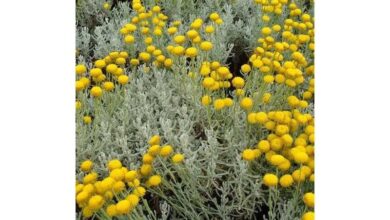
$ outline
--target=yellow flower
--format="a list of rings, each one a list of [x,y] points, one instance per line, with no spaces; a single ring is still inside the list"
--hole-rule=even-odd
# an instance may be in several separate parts
[[[104,202],[104,201],[103,197],[99,195],[94,195],[96,196],[93,196],[89,199],[88,204],[88,208],[94,211],[98,210],[99,209],[103,206]]]
[[[110,205],[106,208],[106,213],[111,217],[116,216],[117,214],[116,205],[112,204]]]
[[[118,159],[114,159],[114,160],[109,161],[108,165],[108,169],[111,171],[115,169],[117,169],[122,168],[122,164]]]
[[[103,5],[103,7],[105,10],[109,10],[110,8],[110,4],[107,2],[106,1]]]
[[[223,23],[223,20],[220,18],[215,21],[215,23],[219,25]]]
[[[96,182],[97,178],[98,178],[98,174],[94,172],[92,172],[90,173],[85,176],[84,175],[83,182],[84,184],[88,184]]]
[[[170,155],[173,151],[173,150],[172,146],[168,145],[166,145],[162,147],[160,151],[160,155],[163,157],[166,157]]]
[[[106,81],[108,82],[104,82],[103,85],[103,89],[107,91],[112,91],[114,88],[115,87],[113,82],[112,82]]]
[[[127,196],[126,199],[127,200],[128,200],[133,208],[137,206],[139,202],[139,198],[138,196],[134,194],[131,194]]]
[[[229,107],[233,105],[234,103],[232,99],[230,98],[224,98],[223,101],[224,101],[224,105],[225,107]]]
[[[151,186],[158,186],[161,182],[161,177],[158,175],[154,175],[150,177],[148,181],[148,184]]]
[[[153,145],[159,145],[160,143],[161,138],[160,137],[159,135],[155,135],[153,136],[149,139],[148,144],[152,146]]]
[[[251,69],[250,65],[246,64],[243,64],[241,67],[241,71],[246,74],[250,72],[251,70]]]
[[[102,70],[99,68],[94,68],[90,70],[90,75],[93,77],[97,77],[102,74],[103,74]],[[102,62],[104,62],[103,60]]]
[[[239,89],[243,88],[245,84],[245,80],[241,77],[234,77],[232,81],[232,85],[236,88]]]
[[[197,37],[198,36],[198,32],[197,31],[192,29],[192,30],[187,31],[187,33],[186,33],[188,38],[193,39]]]
[[[139,187],[136,188],[133,193],[136,195],[140,197],[143,197],[145,195],[146,191],[144,187],[139,186]]]
[[[123,85],[127,84],[129,80],[129,77],[126,75],[120,75],[118,78],[118,82]]]
[[[184,155],[179,153],[175,154],[172,158],[172,162],[176,164],[179,163],[181,163],[184,159]]]
[[[138,175],[136,170],[132,170],[128,171],[125,175],[125,180],[128,182],[130,182],[137,178]]]
[[[248,114],[247,119],[248,123],[252,124],[256,124],[257,122],[256,117],[256,113],[252,112]]]
[[[208,26],[206,26],[205,31],[206,33],[210,34],[214,32],[214,27],[210,25]]]
[[[294,181],[292,176],[290,174],[286,174],[284,175],[280,178],[279,182],[282,187],[288,187],[292,185]]]
[[[264,175],[263,178],[263,182],[266,186],[270,187],[275,186],[277,186],[278,182],[278,178],[277,176],[273,174],[268,173]]]
[[[223,99],[218,99],[214,100],[214,109],[216,110],[220,110],[224,108],[225,106],[225,101],[224,103]]]
[[[135,39],[133,35],[128,34],[128,35],[125,36],[124,40],[126,44],[130,44],[134,43]]]
[[[149,164],[143,164],[140,168],[140,173],[144,176],[145,176],[149,175],[152,171],[152,166]]]
[[[200,45],[200,48],[204,51],[208,51],[212,49],[213,48],[213,44],[211,42],[207,41],[203,41]]]
[[[129,213],[131,209],[131,205],[130,201],[126,200],[123,200],[119,201],[116,205],[116,210],[118,213],[119,214],[125,214]]]
[[[272,33],[272,29],[268,27],[264,27],[261,29],[261,33],[266,36],[271,34]]]
[[[240,103],[240,105],[243,109],[248,110],[252,109],[253,105],[253,100],[251,98],[247,97],[246,97],[242,99]]]
[[[310,192],[306,193],[305,192],[303,199],[303,200],[306,205],[307,206],[311,208],[314,208],[315,201],[315,197],[314,193]]]
[[[92,96],[97,98],[101,97],[103,92],[101,88],[98,86],[94,86],[90,91],[90,92]]]
[[[84,89],[85,88],[85,84],[81,81],[77,80],[79,81],[76,81],[75,85],[76,91],[80,91]]]
[[[270,84],[274,82],[274,77],[271,75],[265,75],[263,78],[264,82],[268,84]]]
[[[271,164],[275,166],[277,166],[281,164],[286,161],[286,158],[281,155],[277,154],[276,154],[272,156],[271,155],[270,162]]]
[[[210,88],[214,85],[215,81],[214,79],[210,77],[206,77],[206,79],[205,77],[202,83],[203,87],[208,88]]]
[[[254,150],[250,149],[245,149],[242,153],[242,158],[247,161],[251,161],[255,159],[256,157]]]
[[[172,51],[173,54],[177,56],[183,55],[185,51],[185,48],[181,46],[175,46]]]
[[[184,35],[179,35],[174,38],[174,42],[177,44],[179,44],[179,45],[184,43],[186,39]]]
[[[113,74],[117,71],[118,67],[116,64],[110,64],[106,66],[106,71],[109,73]]]
[[[262,150],[260,151],[264,153],[265,153],[269,151],[270,149],[270,145],[269,141],[265,140],[260,140],[262,141],[259,141],[258,145],[258,149]]]
[[[130,60],[130,64],[133,66],[136,66],[140,64],[138,63],[140,63],[138,59],[133,58],[133,59]]]
[[[218,13],[214,12],[215,13],[211,13],[209,17],[210,17],[211,20],[215,21],[220,18]]]
[[[143,160],[142,160],[144,164],[152,164],[154,159],[155,158],[151,155],[147,153],[148,154],[144,154],[143,156]]]
[[[296,163],[301,164],[307,162],[309,158],[307,154],[308,153],[302,152],[297,152],[293,154],[294,160]]]
[[[153,145],[148,149],[148,153],[153,156],[157,156],[155,155],[159,154],[160,150],[160,145]]]
[[[79,101],[77,101],[76,100],[75,105],[76,110],[81,109],[82,105],[83,104]]]
[[[88,207],[84,207],[82,210],[83,217],[88,218],[92,216],[93,215],[93,211],[89,208]]]
[[[151,56],[149,53],[145,52],[141,52],[139,55],[139,59],[146,62],[150,60]]]
[[[236,89],[235,91],[235,95],[239,97],[239,96],[243,96],[245,93],[246,92],[242,89]]]
[[[90,124],[92,122],[92,118],[89,116],[85,116],[84,115],[83,120],[85,124]]]
[[[261,123],[262,124],[266,123],[268,121],[268,117],[266,113],[264,112],[257,112],[255,117],[257,122]]]
[[[82,64],[80,64],[75,67],[76,74],[80,75],[85,73],[87,70],[86,66]]]
[[[165,59],[164,64],[165,67],[170,68],[171,67],[173,63],[172,59],[168,58],[169,59]]]
[[[190,57],[194,57],[197,56],[198,53],[196,48],[194,47],[189,47],[191,48],[187,48],[185,52],[186,56]]]
[[[115,168],[117,169],[113,169],[110,173],[110,177],[116,180],[116,181],[120,181],[124,179],[125,175],[124,169],[123,171],[121,168]]]
[[[125,190],[126,187],[124,182],[120,181],[116,181],[118,182],[115,182],[112,188],[115,193],[121,192],[121,191]]]
[[[220,66],[217,70],[218,74],[222,77],[224,77],[228,76],[228,75],[230,72],[228,68],[223,66],[221,68]]]
[[[310,211],[306,212],[302,217],[302,220],[314,220],[315,219],[315,215],[314,212]]]
[[[212,98],[210,96],[206,95],[202,97],[201,102],[203,106],[207,106],[212,102]]]

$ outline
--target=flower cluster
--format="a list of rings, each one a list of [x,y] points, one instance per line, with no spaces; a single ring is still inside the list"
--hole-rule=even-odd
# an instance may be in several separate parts
[[[184,155],[179,153],[174,154],[173,147],[169,145],[160,146],[160,136],[155,135],[149,139],[149,147],[146,153],[142,157],[142,163],[140,167],[136,169],[130,169],[122,164],[120,160],[116,159],[110,160],[107,164],[108,176],[99,178],[99,174],[92,169],[94,165],[92,161],[88,160],[83,161],[80,165],[80,170],[84,175],[81,182],[76,181],[76,201],[79,208],[81,208],[84,217],[90,217],[96,213],[101,213],[110,217],[130,214],[133,209],[137,206],[139,202],[145,195],[148,188],[154,187],[158,187],[163,181],[161,176],[153,171],[154,162],[157,157],[166,158],[171,157],[171,162],[175,164],[183,163]]]

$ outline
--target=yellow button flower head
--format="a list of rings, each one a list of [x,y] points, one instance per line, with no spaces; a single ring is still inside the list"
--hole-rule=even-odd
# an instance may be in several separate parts
[[[94,211],[98,210],[99,209],[103,206],[104,202],[104,201],[103,197],[99,195],[94,195],[96,196],[93,196],[89,199],[88,204],[88,208],[89,208]]]
[[[263,78],[264,82],[268,84],[272,84],[274,81],[274,76],[272,75],[265,75]]]
[[[310,211],[306,212],[302,217],[302,220],[314,220],[315,219],[315,215],[314,212]]]
[[[106,81],[108,82],[104,82],[103,85],[103,89],[106,91],[112,91],[115,87],[114,83],[112,82]]]
[[[145,52],[141,52],[139,55],[139,59],[145,62],[148,62],[150,60],[151,56],[149,53]]]
[[[251,98],[247,97],[246,97],[242,99],[240,103],[240,105],[243,109],[248,110],[252,109],[253,105],[253,100]]]
[[[248,123],[252,124],[256,124],[257,122],[256,117],[256,113],[252,112],[248,114],[247,119]]]
[[[108,165],[108,169],[111,171],[115,169],[117,169],[122,168],[122,164],[121,161],[117,160],[119,159],[116,159],[109,161]]]
[[[123,200],[119,201],[116,205],[116,210],[118,213],[119,214],[125,214],[129,213],[131,209],[131,205],[130,201],[126,200]]]
[[[120,75],[118,78],[118,82],[122,85],[124,85],[128,83],[129,79],[130,78],[126,75]]]
[[[209,15],[211,16],[209,16],[211,20],[215,21],[220,18],[218,13],[214,12]]]
[[[225,107],[229,107],[233,105],[234,103],[232,99],[230,98],[224,98],[223,101],[224,101],[224,105]]]
[[[88,207],[84,207],[82,210],[83,217],[88,218],[92,216],[94,212],[89,208]]]
[[[185,51],[185,48],[181,46],[176,46],[172,49],[172,53],[177,56],[183,55]]]
[[[131,182],[132,181],[136,178],[137,178],[138,175],[136,170],[132,170],[128,171],[125,175],[125,179],[127,182]]]
[[[160,156],[165,157],[169,156],[173,151],[173,150],[172,146],[168,145],[166,145],[162,147],[160,151]]]
[[[152,171],[152,166],[149,164],[143,164],[140,168],[140,173],[144,176],[145,176],[149,175]]]
[[[124,169],[123,171],[121,168],[115,168],[117,169],[113,169],[110,173],[110,177],[111,177],[117,181],[120,181],[124,179],[125,175]]]
[[[107,2],[106,1],[103,5],[103,9],[108,10],[110,9],[110,4]]]
[[[80,101],[76,101],[75,104],[75,106],[77,110],[80,109],[81,109],[82,105],[82,103]]]
[[[184,159],[184,155],[179,153],[175,154],[172,158],[172,162],[176,164],[179,163],[181,163]]]
[[[270,161],[272,165],[277,166],[281,164],[286,161],[286,157],[285,159],[282,155],[276,154],[272,156],[271,155]]]
[[[197,31],[192,29],[192,30],[187,31],[186,35],[187,35],[188,38],[193,39],[199,35]]]
[[[155,135],[153,136],[149,139],[148,144],[152,146],[153,145],[159,145],[160,143],[161,138],[160,137],[159,135]]]
[[[272,29],[268,27],[263,27],[261,31],[264,36],[270,35],[272,33]]]
[[[189,47],[191,48],[187,48],[185,52],[186,56],[189,57],[193,58],[193,57],[197,56],[198,53],[196,48],[194,47]]]
[[[164,64],[164,65],[166,68],[170,68],[172,66],[173,62],[173,60],[169,58],[167,59],[165,59]]]
[[[225,107],[225,103],[223,99],[216,99],[214,102],[214,109],[218,111],[219,110],[223,109]]]
[[[148,153],[153,156],[157,156],[155,155],[159,154],[161,146],[160,148],[160,145],[153,145],[148,149]]]
[[[287,175],[283,175],[280,179],[279,182],[282,187],[288,187],[292,185],[294,181],[292,176],[289,174],[285,174]]]
[[[89,116],[85,116],[84,115],[83,120],[85,124],[90,124],[92,122],[92,118]]]
[[[103,92],[101,88],[98,86],[94,86],[90,91],[91,95],[96,98],[97,98],[101,97]]]
[[[116,216],[117,214],[116,205],[112,204],[108,206],[107,205],[106,212],[110,217]]]
[[[86,66],[84,64],[80,64],[76,66],[75,71],[76,69],[76,74],[80,75],[85,73],[87,70]]]
[[[183,44],[185,41],[186,40],[185,36],[181,35],[179,35],[174,38],[174,42],[177,44]]]
[[[293,154],[294,160],[296,163],[301,164],[307,162],[309,158],[307,154],[308,153],[302,152],[297,152]]]
[[[213,44],[211,42],[207,41],[203,41],[200,45],[200,48],[204,51],[208,51],[212,49],[213,48]]]
[[[269,151],[270,149],[270,145],[269,141],[265,140],[260,140],[262,141],[259,141],[258,145],[258,149],[262,150],[260,151],[264,153],[265,153]]]
[[[205,77],[202,83],[203,87],[208,88],[210,88],[214,85],[215,81],[214,79],[210,77],[206,77],[206,79]]]
[[[139,198],[138,196],[134,194],[131,194],[127,196],[126,199],[127,200],[128,200],[133,208],[137,206],[139,202]]]
[[[152,164],[154,159],[155,158],[151,155],[147,153],[148,154],[144,154],[142,160],[144,164]]]
[[[80,91],[84,89],[85,88],[85,84],[81,81],[79,80],[77,81],[76,81],[75,85],[76,91]]]
[[[83,182],[85,184],[95,183],[98,177],[98,174],[94,172],[92,172],[90,173],[85,176],[84,175]]]
[[[265,104],[269,103],[271,96],[272,96],[271,93],[264,93],[262,100],[264,104],[265,102]]]
[[[311,208],[314,208],[315,201],[315,197],[314,193],[310,192],[306,193],[305,192],[303,199],[303,200],[306,205],[307,206]]]
[[[246,64],[243,64],[241,67],[241,71],[246,74],[250,72],[251,70],[251,69],[250,65]]]
[[[158,186],[161,182],[161,176],[157,175],[154,175],[150,177],[148,181],[148,184],[151,186]]]
[[[263,182],[266,186],[270,187],[275,186],[277,186],[278,182],[278,178],[277,176],[273,174],[268,173],[264,175],[263,178]]]
[[[236,88],[239,89],[243,88],[245,84],[245,80],[241,77],[234,77],[232,81],[232,85]]]
[[[202,97],[201,102],[203,106],[207,106],[212,102],[212,98],[210,96],[206,95]]]
[[[206,33],[210,34],[214,32],[214,27],[210,25],[208,26],[206,26],[205,31]]]
[[[218,74],[222,77],[224,77],[229,76],[227,75],[231,72],[230,71],[227,67],[221,66],[223,67],[219,67],[217,70]]]
[[[242,153],[242,158],[247,161],[251,161],[255,159],[255,155],[256,156],[254,151],[251,149],[245,149]]]
[[[90,70],[90,75],[93,77],[97,77],[102,74],[103,74],[102,70],[99,68],[94,68]]]
[[[140,186],[136,188],[133,193],[138,196],[141,197],[143,197],[145,195],[146,191],[147,190],[143,187]]]

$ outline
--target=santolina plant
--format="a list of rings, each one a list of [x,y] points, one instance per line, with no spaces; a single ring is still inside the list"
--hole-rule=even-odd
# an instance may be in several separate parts
[[[76,93],[76,208],[77,218],[84,219],[302,219],[314,219],[314,145],[314,26],[313,1],[263,0],[223,1],[206,0],[197,2],[180,0],[115,2],[83,0],[77,6]]]

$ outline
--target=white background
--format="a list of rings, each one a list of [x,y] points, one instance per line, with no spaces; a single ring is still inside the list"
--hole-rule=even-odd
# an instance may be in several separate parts
[[[75,8],[74,1],[2,1],[0,16],[1,23],[0,40],[0,173],[0,201],[1,219],[60,219],[69,220],[75,218],[74,186],[75,160],[74,78],[75,30]],[[390,95],[389,16],[388,1],[328,0],[316,0],[316,145],[316,220],[390,219],[389,205],[390,191],[389,173],[390,165],[389,155],[390,141]]]

